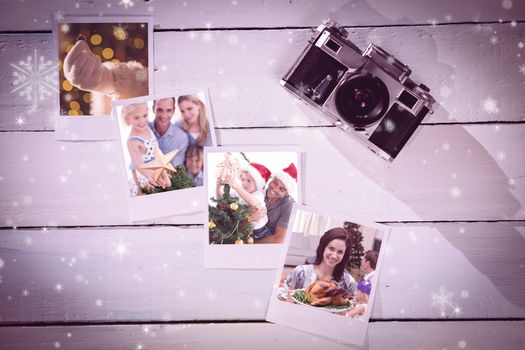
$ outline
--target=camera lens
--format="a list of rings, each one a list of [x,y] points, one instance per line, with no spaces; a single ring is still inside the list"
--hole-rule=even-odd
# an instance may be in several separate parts
[[[378,78],[369,74],[352,75],[342,83],[336,93],[335,99],[337,110],[346,121],[358,127],[363,127],[371,124],[379,120],[386,111],[388,107],[389,97],[388,90],[383,82]]]

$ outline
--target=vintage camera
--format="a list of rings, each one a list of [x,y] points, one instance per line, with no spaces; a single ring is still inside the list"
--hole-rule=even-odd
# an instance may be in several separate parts
[[[307,46],[297,61],[281,80],[281,84],[293,94],[320,112],[345,131],[354,135],[373,151],[391,162],[397,156],[428,112],[432,112],[434,100],[426,86],[416,83],[407,77],[412,73],[407,66],[382,49],[372,44],[363,52],[347,38],[348,32],[333,21],[319,26],[309,41]]]

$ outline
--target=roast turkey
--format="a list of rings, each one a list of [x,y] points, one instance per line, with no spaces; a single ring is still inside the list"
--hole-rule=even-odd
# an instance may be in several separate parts
[[[305,292],[309,300],[311,306],[324,306],[332,304],[338,306],[342,306],[347,304],[351,296],[347,291],[340,287],[339,288],[334,281],[318,280],[309,285],[305,290]]]

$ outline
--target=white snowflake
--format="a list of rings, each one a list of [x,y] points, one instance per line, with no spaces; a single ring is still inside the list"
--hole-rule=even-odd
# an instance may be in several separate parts
[[[439,23],[437,19],[433,18],[426,21],[433,26],[435,26]]]
[[[118,243],[113,243],[114,250],[112,254],[114,255],[118,255],[121,259],[122,258],[126,255],[129,255],[130,253],[128,249],[129,244],[126,244],[121,241]]]
[[[525,75],[525,64],[523,64],[519,66],[519,71],[520,73]]]
[[[119,5],[124,7],[126,10],[128,7],[132,7],[134,4],[135,3],[131,0],[121,0],[119,3]]]
[[[521,41],[517,43],[518,47],[519,48],[521,49],[525,47],[525,44]]]
[[[454,198],[459,198],[461,195],[461,190],[457,187],[455,186],[451,188],[449,192],[450,192],[450,195]]]
[[[490,38],[490,43],[494,45],[498,43],[499,41],[498,37],[496,37],[495,35]]]
[[[438,293],[433,292],[431,293],[432,301],[431,307],[438,308],[442,317],[446,317],[446,312],[448,308],[454,308],[455,306],[452,301],[454,293],[446,290],[445,287],[441,286]]]
[[[306,83],[305,85],[302,81],[297,87],[297,90],[303,95],[304,95],[310,92],[310,89]]]
[[[62,22],[64,19],[64,14],[63,12],[59,10],[60,11],[58,11],[54,13],[54,17],[57,22]]]
[[[459,316],[462,312],[462,308],[456,305],[456,306],[453,307],[453,311],[454,315]]]
[[[147,325],[143,325],[145,326],[142,326],[142,330],[144,334],[149,334],[151,331],[151,326]]]
[[[25,123],[25,119],[22,117],[20,116],[16,118],[16,124],[20,127],[24,125]]]
[[[396,126],[395,122],[390,119],[387,119],[385,122],[385,130],[390,133],[391,133],[395,130]]]
[[[502,3],[502,7],[507,10],[511,8],[512,8],[512,0],[503,0]]]
[[[63,289],[63,285],[60,283],[56,283],[58,284],[55,284],[54,288],[57,292],[61,292]]]
[[[78,252],[78,257],[82,260],[86,260],[89,256],[89,252],[85,250],[82,250]]]
[[[487,113],[492,114],[497,114],[499,113],[499,109],[496,101],[489,97],[485,100],[483,102],[483,108]]]
[[[451,22],[453,18],[454,17],[450,14],[448,14],[445,16],[445,20],[448,22]]]
[[[32,102],[31,111],[37,110],[38,101],[43,101],[46,97],[51,96],[52,91],[58,92],[57,88],[58,82],[58,72],[57,65],[53,65],[51,60],[49,60],[43,56],[39,55],[37,49],[34,49],[34,56],[28,56],[25,61],[21,60],[18,65],[10,64],[14,68],[13,75],[16,79],[12,82],[15,87],[10,93],[17,93],[21,96]]]

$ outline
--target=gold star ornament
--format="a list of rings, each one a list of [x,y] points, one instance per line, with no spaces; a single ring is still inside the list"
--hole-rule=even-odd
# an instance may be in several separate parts
[[[159,177],[166,183],[166,187],[171,187],[171,181],[168,172],[172,173],[176,172],[176,170],[171,163],[173,159],[180,150],[176,149],[166,154],[161,151],[157,145],[155,148],[155,155],[153,160],[140,166],[141,169],[149,169],[154,171],[154,181],[158,181]]]

